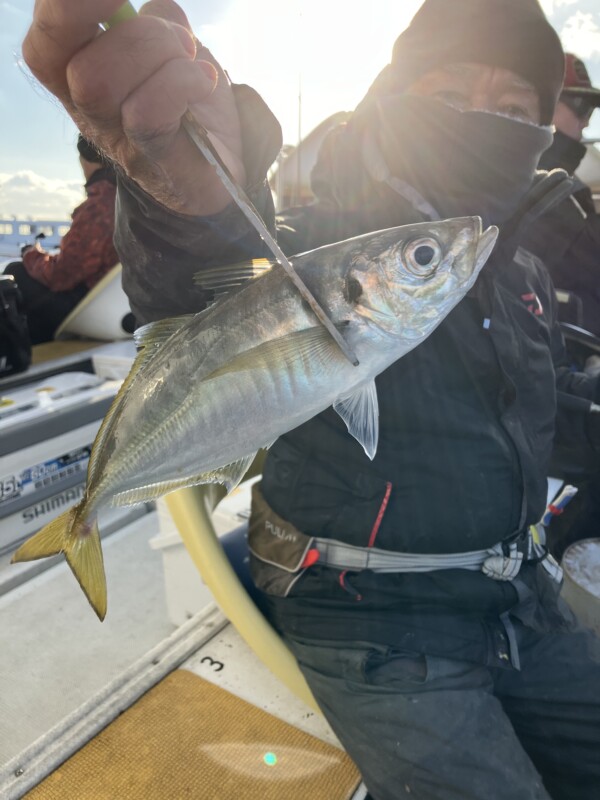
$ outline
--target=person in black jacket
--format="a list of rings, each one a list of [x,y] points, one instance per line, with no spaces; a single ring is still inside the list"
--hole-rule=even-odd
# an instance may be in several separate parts
[[[576,177],[573,194],[540,216],[524,233],[522,245],[542,259],[558,289],[568,293],[571,298],[568,305],[559,305],[559,319],[582,327],[596,336],[600,336],[600,217],[595,208],[591,190]],[[574,174],[587,152],[581,140],[595,110],[600,104],[600,90],[593,87],[585,64],[573,54],[567,52],[563,87],[553,118],[555,129],[553,142],[540,158],[540,168],[547,170],[559,168]],[[549,545],[557,559],[562,556],[567,546],[576,541],[597,536],[600,529],[600,476],[595,462],[587,463],[575,447],[557,447],[552,464],[553,474],[578,487],[577,497],[549,529]],[[583,363],[585,350],[577,345],[577,350],[571,354],[574,361]]]
[[[557,288],[575,295],[581,305],[581,320],[565,315],[565,321],[574,322],[595,335],[600,337],[600,216],[596,210],[590,188],[576,177],[576,185],[571,196],[540,217],[525,233],[522,245],[541,258],[548,269]],[[540,160],[540,169],[549,170],[560,168],[574,175],[586,153],[586,147],[581,140],[595,110],[600,104],[600,90],[593,87],[584,63],[573,54],[567,52],[564,84],[553,119],[556,128],[552,144],[543,154]]]
[[[346,569],[323,558],[293,574],[253,557],[252,570],[267,615],[291,647],[329,723],[357,764],[374,799],[421,798],[425,800],[596,800],[600,791],[600,663],[592,657],[594,638],[578,629],[558,599],[558,570],[528,536],[546,507],[546,475],[555,430],[576,440],[596,458],[600,437],[586,414],[574,414],[558,396],[600,401],[599,382],[569,369],[557,320],[554,289],[542,264],[518,246],[524,228],[573,189],[566,172],[535,175],[540,155],[551,143],[551,122],[563,79],[564,57],[558,38],[534,0],[426,0],[394,47],[392,57],[346,125],[330,133],[313,174],[315,205],[287,211],[276,221],[279,242],[290,253],[383,227],[439,217],[474,214],[501,227],[499,243],[474,288],[424,343],[379,376],[380,436],[377,456],[370,462],[331,409],[281,438],[270,448],[252,516],[323,541],[340,540],[362,558],[374,546],[395,564],[393,571]],[[278,124],[250,87],[232,85],[206,49],[192,39],[184,13],[168,0],[148,4],[141,18],[98,35],[97,24],[114,12],[117,3],[99,0],[76,22],[66,12],[68,0],[39,3],[22,51],[33,72],[55,92],[88,135],[120,165],[116,242],[133,311],[140,323],[198,310],[211,298],[191,282],[196,270],[265,254],[260,241],[207,164],[196,157],[179,124],[188,105],[209,130],[224,160],[271,226],[275,218],[264,176],[281,143]],[[133,64],[128,55],[134,41],[145,62]],[[484,555],[474,568],[466,568],[466,554]],[[260,527],[251,522],[251,534],[260,545]]]

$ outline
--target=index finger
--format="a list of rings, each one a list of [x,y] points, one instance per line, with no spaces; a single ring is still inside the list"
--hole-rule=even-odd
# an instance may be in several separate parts
[[[35,77],[67,106],[71,105],[66,73],[67,64],[79,50],[101,33],[100,24],[114,14],[123,5],[123,0],[36,0],[33,20],[22,46],[23,57]]]

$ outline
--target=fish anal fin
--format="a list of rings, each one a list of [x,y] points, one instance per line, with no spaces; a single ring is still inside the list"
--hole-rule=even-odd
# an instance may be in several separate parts
[[[377,392],[374,379],[357,388],[354,392],[339,398],[334,402],[333,407],[345,422],[349,432],[363,447],[368,457],[372,460],[376,454],[378,441],[379,418]]]
[[[236,461],[218,468],[177,480],[151,484],[141,487],[120,492],[114,495],[111,501],[111,505],[120,506],[134,505],[154,500],[173,491],[184,488],[188,488],[196,485],[218,483],[225,485],[227,492],[231,492],[241,481],[253,462],[256,452]]]
[[[232,463],[220,468],[213,473],[215,477],[214,482],[220,483],[224,485],[229,493],[235,489],[240,483],[251,466],[256,456],[256,452]]]

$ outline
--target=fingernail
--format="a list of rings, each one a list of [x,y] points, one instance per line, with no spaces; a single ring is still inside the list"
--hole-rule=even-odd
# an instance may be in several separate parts
[[[176,33],[179,37],[187,52],[194,58],[196,54],[196,45],[195,40],[193,36],[188,30],[183,27],[176,24],[173,26]]]
[[[208,79],[215,85],[216,85],[218,78],[218,73],[216,67],[211,63],[205,60],[200,60],[196,62],[201,70],[202,70]]]

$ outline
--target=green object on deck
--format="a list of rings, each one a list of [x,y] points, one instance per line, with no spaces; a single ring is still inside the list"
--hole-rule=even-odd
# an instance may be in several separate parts
[[[125,2],[117,12],[110,17],[106,24],[106,27],[112,27],[125,20],[133,18],[137,16],[137,12],[130,2]]]

